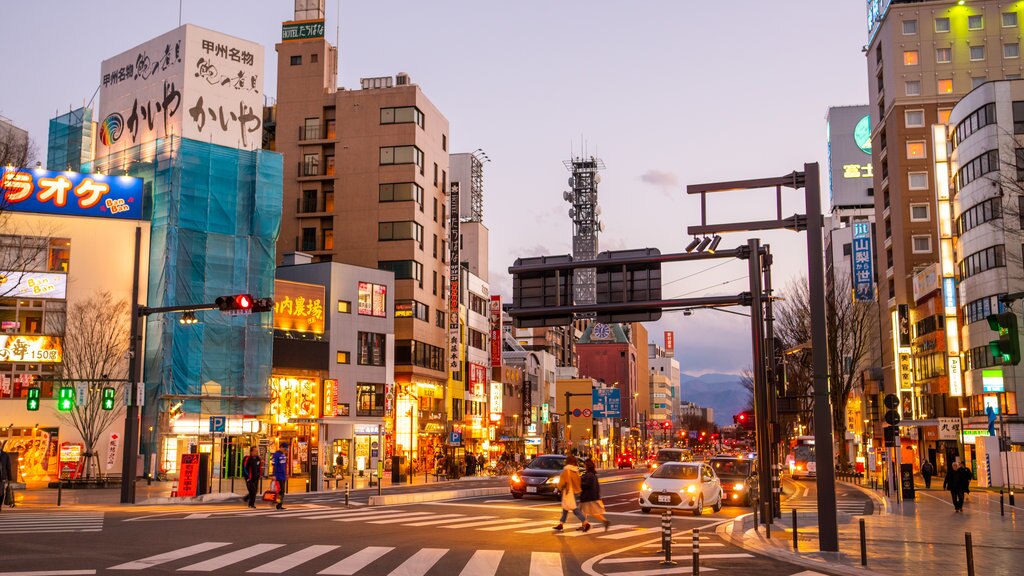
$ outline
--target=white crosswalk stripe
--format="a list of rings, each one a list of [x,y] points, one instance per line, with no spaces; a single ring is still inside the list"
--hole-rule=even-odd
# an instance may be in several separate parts
[[[290,544],[263,543],[241,546],[228,542],[203,542],[110,567],[109,570],[123,570],[146,571],[161,565],[163,570],[175,570],[179,572],[216,572],[238,574],[244,569],[236,566],[244,562],[258,561],[263,563],[247,572],[253,574],[280,574],[292,571],[329,576],[351,576],[370,572],[392,576],[424,576],[429,572],[438,572],[436,567],[451,551],[446,548],[423,548],[399,550],[394,547],[374,546],[359,548],[336,545],[301,545],[297,550],[289,551]],[[508,556],[529,554],[530,576],[564,576],[560,553],[493,550],[475,550],[463,565],[450,566],[454,560],[449,556],[443,572],[463,576],[495,576]],[[319,560],[320,566],[309,567],[308,564]],[[380,560],[389,567],[374,566]],[[314,572],[318,567],[328,565],[318,572]],[[188,565],[178,568],[175,563]]]
[[[14,511],[6,511],[0,517],[0,534],[33,533],[78,532],[98,532],[103,530],[104,512],[57,512],[25,513]]]

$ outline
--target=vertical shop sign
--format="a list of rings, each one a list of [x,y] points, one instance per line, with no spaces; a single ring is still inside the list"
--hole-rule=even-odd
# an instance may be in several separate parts
[[[109,471],[113,469],[117,460],[117,454],[120,435],[115,432],[111,433],[108,445],[106,464],[106,470]]]
[[[323,389],[323,406],[322,415],[325,417],[332,417],[337,416],[338,382],[336,379],[325,379]]]
[[[500,295],[491,295],[490,300],[489,316],[490,322],[490,345],[491,367],[496,368],[501,366],[502,358],[502,324],[501,320],[502,314],[502,304]]]
[[[199,475],[199,454],[182,454],[179,472],[178,490],[177,495],[180,497],[193,497],[197,496]]]
[[[853,222],[852,260],[854,299],[860,302],[869,302],[874,300],[873,275],[873,270],[871,252],[871,224],[866,222]]]
[[[461,380],[461,361],[459,352],[460,336],[460,324],[459,313],[460,291],[459,287],[461,274],[460,253],[460,228],[459,213],[460,187],[458,182],[452,182],[450,186],[449,199],[450,203],[449,212],[450,217],[449,226],[449,301],[448,305],[449,315],[449,371],[453,380]]]

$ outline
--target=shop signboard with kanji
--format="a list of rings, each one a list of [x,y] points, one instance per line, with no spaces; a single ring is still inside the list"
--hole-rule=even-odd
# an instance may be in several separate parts
[[[501,366],[502,360],[502,301],[500,295],[490,295],[489,318],[490,337],[489,338],[491,365],[492,368],[497,368]]]
[[[198,491],[200,454],[182,454],[179,470],[179,476],[177,496],[182,497],[192,497],[197,496]]]
[[[274,284],[275,293],[274,298],[273,325],[275,330],[314,334],[323,334],[325,330],[325,305],[326,299],[324,286],[275,279]]]
[[[84,447],[81,443],[62,442],[59,447],[59,474],[61,479],[68,480],[73,480],[78,478],[81,474],[83,461],[82,458]]]
[[[262,148],[263,73],[263,47],[259,44],[192,25],[186,24],[102,62],[99,80],[100,97],[95,158],[102,158],[140,144],[171,137],[182,137],[228,147],[251,150]]]
[[[0,190],[5,211],[25,212],[74,216],[100,217],[137,220],[142,218],[142,180],[133,177],[71,172],[56,172],[39,169],[4,167],[0,169]],[[52,283],[53,278],[38,278]],[[26,286],[30,295],[32,286]]]

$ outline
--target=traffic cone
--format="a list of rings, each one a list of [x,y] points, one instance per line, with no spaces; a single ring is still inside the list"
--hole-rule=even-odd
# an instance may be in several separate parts
[[[171,494],[170,492],[170,497],[177,497],[178,495],[178,485],[177,481],[174,481],[172,485]]]

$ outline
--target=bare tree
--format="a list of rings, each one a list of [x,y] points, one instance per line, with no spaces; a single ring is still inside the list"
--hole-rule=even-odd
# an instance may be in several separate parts
[[[0,167],[12,166],[17,167],[29,167],[29,163],[36,159],[36,146],[28,137],[27,132],[17,128],[0,117]]]
[[[745,391],[745,410],[753,410],[754,406],[754,383],[753,374],[750,368],[746,368],[741,371],[739,378],[739,384]]]
[[[66,314],[63,329],[63,344],[62,377],[66,381],[78,381],[89,388],[85,403],[76,405],[72,411],[61,414],[62,419],[76,429],[83,439],[87,459],[92,458],[99,470],[99,444],[103,433],[120,418],[123,412],[124,383],[104,384],[103,380],[123,380],[127,373],[127,354],[129,347],[130,307],[126,298],[115,302],[109,292],[97,291],[93,296],[70,306]],[[102,389],[109,386],[116,390],[113,410],[102,410]]]

